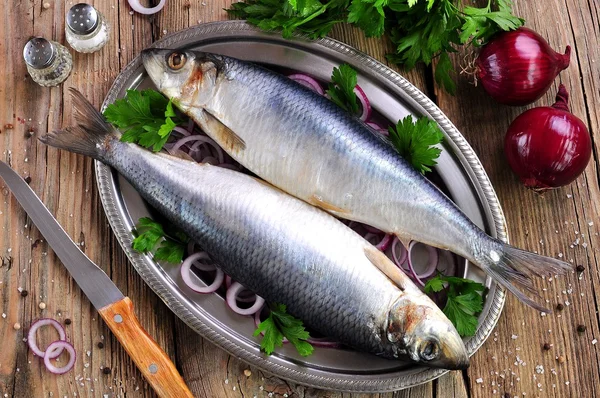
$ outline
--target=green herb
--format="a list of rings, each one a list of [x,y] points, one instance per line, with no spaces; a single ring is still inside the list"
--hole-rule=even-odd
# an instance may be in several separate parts
[[[156,222],[150,218],[144,217],[139,219],[138,223],[134,232],[135,238],[132,245],[133,249],[139,252],[146,253],[154,253],[154,259],[176,264],[182,261],[186,245],[189,239],[184,233],[174,228],[166,232],[161,224]]]
[[[310,337],[308,332],[305,329],[301,320],[295,318],[286,312],[286,306],[282,304],[273,304],[270,309],[271,311],[269,317],[260,323],[254,333],[254,336],[259,336],[263,331],[264,335],[261,341],[261,349],[266,353],[270,355],[275,349],[275,347],[281,347],[283,343],[283,337],[287,338],[294,346],[300,355],[305,356],[311,355],[314,349],[312,345],[305,340]]]
[[[461,45],[481,46],[497,32],[515,29],[523,25],[524,21],[511,13],[511,0],[489,0],[486,7],[462,6],[458,0],[331,0],[327,2],[315,0],[244,0],[244,2],[234,3],[228,11],[230,16],[244,19],[266,31],[281,30],[284,37],[289,38],[295,30],[306,35],[313,39],[326,36],[337,23],[346,22],[354,24],[363,30],[366,36],[379,37],[388,33],[396,51],[388,56],[389,60],[410,69],[418,63],[431,64],[435,58],[440,58],[434,76],[439,84],[451,93],[456,89],[452,76],[454,72],[448,53],[456,52]]]
[[[418,118],[415,124],[411,115],[410,115],[398,122],[396,126],[389,128],[389,136],[391,141],[401,156],[411,163],[415,169],[423,173],[431,171],[430,167],[436,165],[436,161],[442,150],[435,146],[441,143],[443,139],[443,135],[436,123],[425,117]]]
[[[353,114],[357,114],[359,110],[358,100],[354,90],[357,84],[357,72],[352,67],[347,64],[342,64],[338,68],[334,68],[331,78],[331,82],[328,87],[327,93],[330,97],[332,101],[345,110]]]
[[[447,302],[443,311],[454,325],[461,336],[471,336],[475,334],[478,322],[477,315],[483,310],[483,296],[479,293],[485,291],[485,286],[472,280],[449,276],[445,276],[441,274],[427,281],[424,289],[425,293],[440,292],[445,289],[447,290]]]
[[[150,148],[155,152],[160,151],[168,139],[174,127],[180,122],[174,111],[172,102],[155,90],[148,89],[143,91],[131,90],[127,91],[125,98],[117,100],[108,106],[104,112],[106,119],[122,131],[121,141],[137,143],[143,147]]]

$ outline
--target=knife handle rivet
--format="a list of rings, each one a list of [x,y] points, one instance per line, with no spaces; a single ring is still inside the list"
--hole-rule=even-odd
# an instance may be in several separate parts
[[[151,374],[156,374],[158,370],[158,366],[155,364],[151,364],[148,369]]]
[[[123,319],[121,315],[120,314],[116,314],[115,316],[114,314],[113,320],[117,323],[122,323],[123,321]]]

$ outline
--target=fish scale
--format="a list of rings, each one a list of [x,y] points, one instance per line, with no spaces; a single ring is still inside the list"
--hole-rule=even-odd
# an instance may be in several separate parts
[[[143,52],[143,63],[156,86],[176,104],[179,109],[194,119],[202,129],[243,166],[265,180],[292,195],[339,217],[364,223],[399,237],[404,243],[413,240],[454,252],[478,266],[527,304],[540,311],[549,311],[528,297],[522,292],[537,293],[531,276],[563,274],[574,267],[562,261],[538,255],[513,247],[490,236],[472,222],[451,200],[400,156],[390,142],[329,100],[292,80],[261,66],[228,57],[208,53],[162,49],[150,49]],[[174,67],[168,63],[174,54],[183,62]]]
[[[92,157],[116,169],[140,194],[149,204],[206,250],[224,272],[271,303],[284,303],[291,313],[322,334],[354,348],[391,359],[411,360],[431,366],[452,369],[465,369],[469,361],[465,346],[455,328],[438,307],[424,294],[382,253],[347,226],[329,214],[251,176],[220,167],[202,164],[164,154],[155,154],[134,144],[120,141],[116,132],[78,91],[72,90],[77,125],[39,137],[42,142]],[[398,277],[393,281],[379,270],[384,265],[396,269]]]

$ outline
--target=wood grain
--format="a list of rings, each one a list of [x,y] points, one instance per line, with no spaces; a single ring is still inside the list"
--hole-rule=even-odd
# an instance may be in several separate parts
[[[400,73],[437,102],[477,151],[497,191],[508,222],[512,243],[551,256],[561,256],[585,267],[583,274],[538,282],[549,305],[564,304],[565,310],[543,317],[510,298],[494,334],[472,360],[472,367],[465,372],[452,372],[434,382],[413,389],[385,394],[341,394],[292,384],[255,369],[200,338],[170,312],[134,272],[112,234],[99,201],[91,160],[37,144],[36,135],[69,123],[71,116],[70,100],[64,91],[72,85],[99,107],[115,76],[146,46],[167,34],[197,23],[228,19],[223,10],[232,0],[168,0],[163,12],[151,17],[131,13],[125,1],[98,0],[92,1],[112,25],[112,38],[104,49],[95,54],[74,54],[74,72],[64,85],[54,88],[40,88],[29,79],[20,52],[29,35],[41,35],[64,43],[64,12],[74,1],[47,0],[51,8],[43,9],[43,0],[7,0],[0,3],[0,156],[25,176],[31,176],[31,185],[68,232],[134,302],[141,323],[178,366],[194,395],[198,397],[360,397],[444,398],[449,397],[555,397],[600,397],[599,345],[591,342],[600,336],[598,309],[600,200],[598,162],[600,137],[600,5],[597,0],[573,0],[515,1],[515,11],[527,20],[527,25],[541,33],[557,51],[569,44],[573,46],[572,63],[538,105],[551,103],[559,80],[571,91],[571,110],[589,126],[594,141],[594,158],[584,175],[570,186],[540,197],[522,188],[508,168],[502,153],[502,138],[510,122],[524,109],[498,106],[461,74],[456,97],[449,96],[433,84],[431,67]],[[5,187],[0,183],[0,257],[13,259],[0,265],[0,312],[7,316],[0,319],[0,396],[24,398],[35,397],[151,397],[155,396],[123,348],[117,342]],[[63,377],[49,374],[22,340],[31,321],[48,315],[64,322],[68,317],[67,335],[78,351],[75,369]],[[354,27],[337,26],[331,35],[384,62],[391,45],[386,39],[367,39]],[[39,343],[50,343],[52,335],[44,330]],[[464,62],[467,53],[456,54],[455,63]],[[575,329],[582,323],[587,330],[579,335]],[[545,342],[553,345],[548,352],[541,349]],[[19,288],[29,291],[25,298],[20,295]],[[18,331],[12,328],[17,321],[23,326]],[[110,375],[103,374],[104,366],[110,368]],[[47,307],[42,311],[38,305],[43,301]],[[10,123],[14,129],[3,128]],[[32,128],[34,136],[26,134]]]
[[[133,304],[129,298],[125,298],[98,310],[100,315],[119,342],[134,362],[144,377],[149,383],[158,396],[164,398],[176,397],[181,398],[194,398],[172,361],[141,325],[134,312]]]

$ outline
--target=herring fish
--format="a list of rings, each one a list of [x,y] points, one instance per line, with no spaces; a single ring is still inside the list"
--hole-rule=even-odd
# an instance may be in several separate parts
[[[266,181],[295,196],[336,216],[364,223],[396,235],[404,242],[414,240],[456,253],[474,263],[527,304],[541,311],[547,311],[524,293],[537,294],[531,276],[562,274],[573,267],[567,263],[521,250],[491,237],[473,223],[450,199],[399,156],[391,144],[377,135],[364,124],[332,102],[284,76],[257,65],[224,56],[201,52],[161,49],[149,49],[142,52],[142,59],[146,70],[159,90],[174,101],[178,108],[196,121],[202,129],[242,165]]]
[[[396,267],[389,259],[359,235],[334,217],[254,177],[220,167],[202,164],[160,153],[155,154],[134,144],[121,142],[117,133],[79,92],[72,89],[76,126],[49,133],[39,138],[43,143],[92,157],[114,168],[130,182],[145,200],[207,250],[225,273],[268,301],[286,304],[289,312],[298,317],[315,330],[359,350],[394,359],[410,360],[427,366],[461,370],[468,366],[469,360],[464,344],[453,325],[438,307],[405,276],[393,282],[378,268],[382,266]]]

